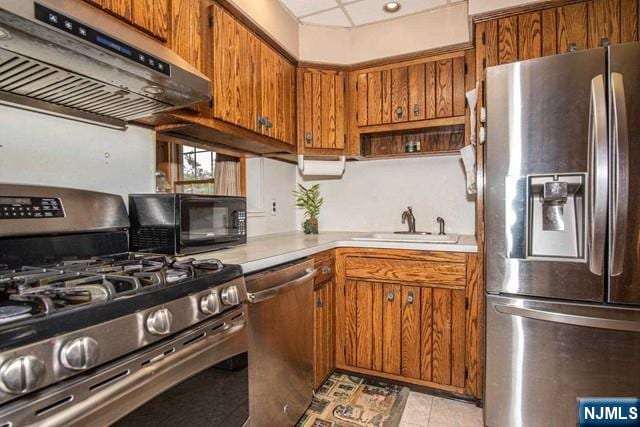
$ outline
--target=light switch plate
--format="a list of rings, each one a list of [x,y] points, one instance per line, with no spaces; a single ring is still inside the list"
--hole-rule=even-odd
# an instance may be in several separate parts
[[[271,209],[271,213],[274,217],[277,213],[277,204],[275,199],[271,199],[271,204],[270,202]]]

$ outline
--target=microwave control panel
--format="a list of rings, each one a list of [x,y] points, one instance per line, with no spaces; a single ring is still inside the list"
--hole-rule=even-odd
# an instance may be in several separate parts
[[[60,218],[65,216],[61,200],[57,198],[25,197],[12,197],[0,196],[0,220],[5,219],[28,219],[51,218]]]
[[[245,235],[246,233],[246,211],[236,211],[238,235]]]

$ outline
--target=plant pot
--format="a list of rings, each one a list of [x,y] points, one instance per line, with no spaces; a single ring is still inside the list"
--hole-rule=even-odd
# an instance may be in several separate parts
[[[316,218],[306,219],[305,222],[301,225],[303,225],[303,229],[305,234],[318,234],[318,219]]]

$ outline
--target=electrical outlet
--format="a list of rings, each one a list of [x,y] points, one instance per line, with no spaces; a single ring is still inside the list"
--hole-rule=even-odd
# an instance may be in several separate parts
[[[273,199],[271,201],[271,214],[275,216],[277,213],[277,206],[276,201],[277,200]]]

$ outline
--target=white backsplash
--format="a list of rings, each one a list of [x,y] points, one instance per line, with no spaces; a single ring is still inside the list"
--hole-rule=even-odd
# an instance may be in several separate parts
[[[386,231],[407,230],[407,225],[401,224],[401,214],[408,206],[412,206],[416,221],[417,231],[438,231],[437,216],[445,218],[447,232],[475,234],[475,196],[467,196],[465,186],[465,175],[460,156],[438,156],[383,160],[348,162],[342,179],[309,180],[298,175],[298,181],[307,186],[320,182],[320,190],[324,200],[319,220],[321,230],[350,231]],[[297,222],[298,230],[303,219],[303,212],[298,209]]]
[[[248,215],[247,232],[249,236],[254,236],[292,231],[296,229],[296,211],[294,198],[292,194],[296,183],[296,166],[289,163],[263,158],[249,158],[246,163],[247,171],[247,193]],[[271,210],[272,201],[276,201],[276,211],[274,215]]]
[[[115,130],[8,107],[0,106],[0,182],[19,183],[78,188],[120,194],[126,199],[129,193],[155,191],[155,140],[153,131],[145,128],[131,126],[125,131]]]

